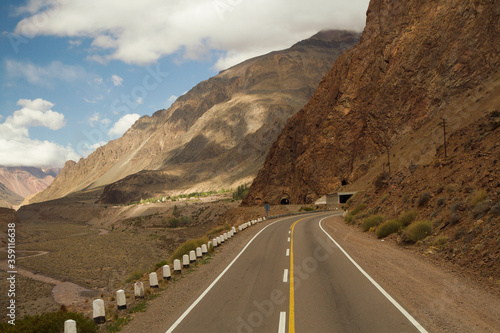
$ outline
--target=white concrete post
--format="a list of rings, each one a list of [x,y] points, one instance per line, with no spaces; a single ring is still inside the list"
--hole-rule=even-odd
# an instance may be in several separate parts
[[[180,272],[181,270],[181,261],[179,259],[175,259],[174,262],[174,272]]]
[[[170,280],[171,279],[171,275],[170,266],[168,265],[164,265],[163,268],[163,275],[164,279]]]
[[[214,248],[218,246],[218,242],[216,238],[215,238],[212,240],[212,244]]]
[[[64,333],[77,333],[77,330],[76,321],[69,319],[70,320],[66,320],[64,324]]]
[[[222,240],[220,236],[217,236],[216,239],[217,244],[220,245],[222,242]]]
[[[192,249],[189,253],[189,260],[191,263],[196,261],[196,252],[193,250]]]
[[[211,242],[208,242],[208,244],[202,244],[201,248],[202,254],[204,254],[208,253],[208,250],[210,246]]]
[[[156,272],[153,272],[149,274],[149,279],[151,289],[152,288],[159,288],[157,275]]]
[[[116,292],[116,297],[118,310],[122,310],[127,308],[126,304],[126,300],[125,291],[121,289]]]
[[[224,240],[225,242],[228,238],[228,237],[227,233],[225,233],[221,236],[225,239]]]
[[[236,229],[234,226],[232,227],[233,235],[237,233]]]
[[[104,301],[101,299],[97,299],[93,301],[93,317],[95,324],[103,324],[106,322],[105,315],[105,310]]]
[[[135,298],[144,298],[144,286],[143,282],[139,281],[134,284],[134,292]]]
[[[201,258],[202,256],[202,251],[201,247],[197,247],[196,250],[196,254],[197,258]]]
[[[190,260],[189,259],[189,255],[185,254],[184,256],[183,254],[183,266],[185,267],[189,267]]]

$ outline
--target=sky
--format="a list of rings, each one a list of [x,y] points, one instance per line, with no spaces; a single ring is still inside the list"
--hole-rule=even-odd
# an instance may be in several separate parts
[[[4,0],[0,5],[0,166],[62,167],[67,160],[78,161],[109,141],[120,137],[140,117],[168,107],[180,96],[199,83],[244,60],[276,50],[285,49],[323,29],[342,29],[363,31],[368,0],[190,0],[153,0],[131,1],[107,0]]]

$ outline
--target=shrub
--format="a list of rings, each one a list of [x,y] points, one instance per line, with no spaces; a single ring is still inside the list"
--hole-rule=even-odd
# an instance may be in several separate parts
[[[407,226],[411,224],[415,219],[417,215],[417,213],[415,210],[411,210],[400,214],[398,220],[403,226]]]
[[[64,321],[71,319],[76,321],[79,333],[94,333],[98,332],[97,328],[92,319],[89,319],[78,313],[59,311],[57,312],[53,312],[32,316],[26,316],[21,319],[16,319],[15,326],[7,323],[0,323],[0,331],[7,333],[37,333],[41,332],[48,333],[58,333],[64,331]]]
[[[238,186],[237,190],[235,192],[234,191],[232,196],[234,200],[243,200],[246,195],[248,194],[249,190],[249,188],[247,184],[239,186]]]
[[[490,209],[489,200],[484,200],[476,204],[472,210],[474,218],[480,218],[486,215]]]
[[[481,191],[476,191],[470,200],[470,205],[473,207],[482,202],[486,199],[487,195],[487,192],[483,190],[479,190]]]
[[[435,238],[434,238],[432,242],[431,241],[431,245],[436,246],[443,246],[447,244],[448,242],[448,237],[446,236],[440,236]]]
[[[207,236],[209,240],[213,238],[218,236],[226,230],[230,230],[231,228],[232,227],[227,224],[225,224],[225,225],[217,227],[216,227],[208,232],[206,235]]]
[[[383,222],[384,218],[383,216],[374,215],[367,218],[362,222],[362,227],[363,231],[367,232],[371,228],[379,225]]]
[[[345,218],[344,218],[346,223],[351,224],[360,216],[355,216],[357,215],[365,209],[366,209],[367,205],[368,204],[363,203],[360,203],[351,211],[346,214]]]
[[[391,234],[397,232],[403,228],[403,224],[398,220],[396,219],[394,220],[389,220],[382,223],[376,230],[377,239],[378,238],[382,238],[386,237]]]
[[[497,204],[494,204],[490,210],[490,212],[491,216],[496,217],[500,216],[500,203],[495,203]]]
[[[387,184],[387,179],[389,178],[389,174],[386,172],[382,172],[382,173],[378,175],[374,182],[375,187],[377,190],[382,188],[386,186]]]
[[[190,217],[186,216],[181,216],[180,218],[174,217],[170,218],[168,224],[168,225],[170,228],[174,228],[186,226],[190,224],[191,222],[191,221]]]
[[[445,205],[447,200],[445,197],[442,197],[438,199],[436,203],[436,208],[439,208]]]
[[[419,206],[417,207],[423,207],[427,205],[431,198],[431,193],[429,192],[425,192],[419,197],[417,205]]]
[[[130,273],[125,280],[126,283],[130,283],[131,282],[136,281],[142,278],[142,277],[145,273],[146,272],[141,270],[137,270]]]
[[[403,239],[407,242],[411,243],[415,243],[418,241],[423,239],[432,233],[432,222],[427,220],[418,221],[414,222],[408,226],[405,230],[403,234]]]
[[[354,215],[358,214],[359,213],[365,209],[366,209],[367,205],[368,204],[362,203],[361,203],[357,205],[356,208],[351,211],[351,214]]]
[[[201,247],[202,244],[206,244],[208,242],[208,238],[209,237],[205,236],[200,238],[187,241],[180,245],[173,253],[170,258],[170,262],[173,262],[173,260],[178,259],[182,259],[183,255],[188,254],[192,250],[196,250],[197,247]]]

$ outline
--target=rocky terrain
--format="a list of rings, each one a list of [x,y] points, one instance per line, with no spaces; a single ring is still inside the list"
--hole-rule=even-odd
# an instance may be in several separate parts
[[[58,169],[43,169],[32,167],[8,167],[0,166],[0,206],[6,207],[17,206],[23,202],[24,198],[29,197],[47,188],[53,181],[60,170]]]
[[[447,119],[447,133],[453,133],[498,108],[499,60],[500,31],[498,27],[500,8],[494,1],[418,1],[395,2],[386,0],[373,0],[367,12],[367,23],[359,43],[340,57],[323,80],[307,105],[288,121],[283,131],[271,148],[264,165],[251,187],[245,204],[278,203],[286,196],[292,203],[308,203],[323,195],[333,191],[343,183],[356,183],[361,190],[381,172],[382,165],[387,159],[388,149],[392,171],[403,170],[413,164],[423,165],[432,162],[437,148],[442,144],[442,117]]]
[[[320,196],[332,192],[359,191],[346,208],[366,207],[352,222],[358,225],[371,216],[377,215],[386,220],[396,219],[403,213],[414,210],[417,220],[428,221],[432,228],[427,237],[417,242],[415,249],[433,258],[452,263],[497,288],[500,282],[500,272],[497,264],[500,256],[500,176],[500,118],[499,29],[500,7],[492,1],[415,1],[399,2],[372,0],[367,13],[367,24],[358,45],[341,56],[323,80],[312,98],[305,107],[290,119],[269,153],[245,200],[245,205],[278,204],[283,198],[293,203],[310,203]],[[388,238],[403,246],[407,246],[401,230]]]
[[[124,136],[98,149],[87,158],[77,162],[69,161],[51,186],[30,202],[38,202],[58,198],[79,190],[98,188],[107,185],[99,201],[103,203],[127,203],[160,194],[185,193],[225,188],[235,188],[239,185],[251,182],[262,165],[265,155],[289,117],[296,112],[308,101],[321,79],[341,53],[353,46],[358,40],[359,34],[345,31],[327,31],[322,32],[285,50],[275,52],[243,62],[198,85],[181,97],[167,110],[156,111],[151,117],[145,116],[138,120]]]

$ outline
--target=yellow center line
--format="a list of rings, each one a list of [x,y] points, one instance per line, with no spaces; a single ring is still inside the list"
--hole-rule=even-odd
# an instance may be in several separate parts
[[[297,223],[305,219],[305,218],[298,220],[292,224],[291,229],[291,237],[290,242],[291,240],[290,249],[290,289],[289,312],[289,333],[295,333],[295,327],[294,304],[294,279],[293,256],[293,240],[294,228]]]

